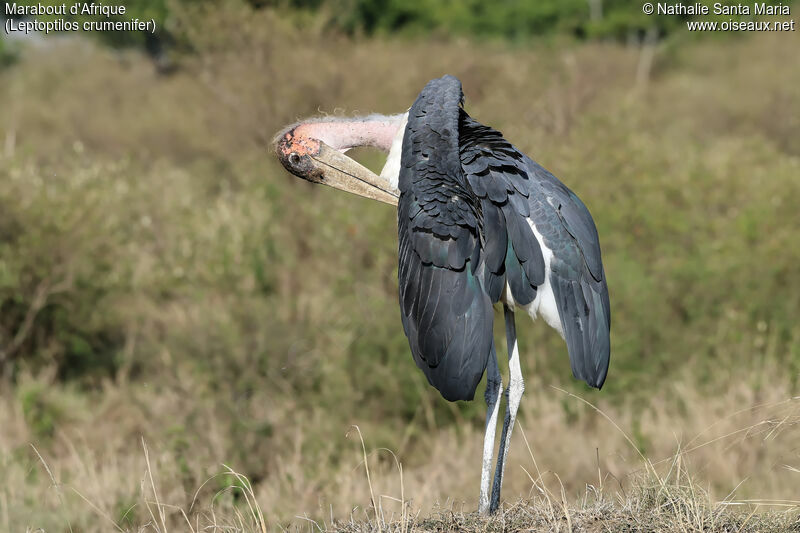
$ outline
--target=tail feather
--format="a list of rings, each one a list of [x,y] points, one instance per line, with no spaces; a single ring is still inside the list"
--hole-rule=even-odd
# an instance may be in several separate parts
[[[610,322],[602,292],[607,292],[605,283],[587,280],[585,276],[579,280],[567,279],[553,274],[552,281],[558,307],[565,339],[568,349],[572,371],[575,377],[598,389],[602,387],[606,378],[610,356]]]

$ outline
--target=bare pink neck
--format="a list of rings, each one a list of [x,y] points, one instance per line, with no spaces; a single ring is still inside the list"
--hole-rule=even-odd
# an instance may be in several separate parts
[[[394,116],[376,116],[371,117],[302,123],[294,129],[294,135],[302,137],[306,137],[321,141],[335,149],[342,151],[353,147],[364,146],[376,147],[387,152],[390,151],[395,135],[402,122],[402,115]]]

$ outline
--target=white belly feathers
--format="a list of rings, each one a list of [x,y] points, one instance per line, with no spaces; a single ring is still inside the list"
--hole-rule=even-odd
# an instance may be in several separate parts
[[[527,218],[528,223],[540,246],[543,256],[545,267],[545,279],[543,284],[537,287],[537,293],[535,299],[527,305],[521,306],[534,320],[540,315],[546,323],[556,330],[563,338],[564,334],[554,294],[551,286],[550,279],[551,269],[550,265],[553,254],[552,250],[546,246],[541,235],[536,228],[532,220]],[[507,282],[505,291],[502,299],[504,303],[514,309],[516,305],[511,294],[511,290]]]

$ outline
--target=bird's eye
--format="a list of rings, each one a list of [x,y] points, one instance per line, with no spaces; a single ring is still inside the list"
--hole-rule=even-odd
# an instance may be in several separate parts
[[[297,153],[293,152],[289,155],[289,162],[293,165],[298,165],[300,161],[300,157]]]

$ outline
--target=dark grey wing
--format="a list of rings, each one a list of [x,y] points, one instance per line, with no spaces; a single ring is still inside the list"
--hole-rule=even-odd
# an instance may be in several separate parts
[[[577,196],[546,170],[522,154],[496,131],[475,121],[461,111],[460,154],[463,168],[470,188],[480,200],[483,222],[484,247],[482,277],[492,303],[498,301],[507,283],[516,304],[527,305],[535,299],[538,288],[549,274],[574,376],[597,388],[601,387],[607,374],[610,352],[610,314],[608,292],[600,254],[599,240],[593,220],[585,206]],[[547,273],[539,242],[529,224],[529,220],[535,225],[553,254]]]
[[[599,389],[603,383],[608,369],[610,314],[607,289],[595,226],[584,204],[554,176],[515,149],[498,132],[471,119],[461,108],[463,98],[459,80],[448,75],[428,83],[410,110],[403,143],[399,184],[401,193],[398,208],[400,301],[404,328],[416,363],[447,400],[471,399],[485,369],[492,343],[492,303],[500,300],[507,283],[515,301],[523,306],[533,301],[547,276],[551,282],[574,375]],[[547,271],[542,248],[529,223],[533,223],[553,254]]]
[[[481,259],[481,236],[479,203],[465,182],[459,158],[459,113],[462,97],[460,82],[450,75],[428,83],[410,109],[403,142],[399,183],[400,194],[398,210],[399,256],[399,291],[402,321],[415,361],[430,382],[447,400],[471,400],[485,369],[491,347],[493,315],[492,307],[476,271]]]
[[[530,213],[529,200],[532,184],[527,171],[527,158],[502,137],[501,133],[474,120],[462,110],[460,118],[460,153],[461,163],[469,186],[479,200],[483,219],[484,250],[482,276],[487,291],[492,302],[499,301],[507,282],[516,303],[527,305],[536,298],[537,288],[545,281],[545,266],[541,248],[528,223]]]
[[[610,308],[607,282],[602,263],[598,233],[588,209],[574,193],[549,172],[528,158],[529,175],[539,187],[539,192],[531,201],[531,218],[542,235],[544,242],[553,252],[550,264],[550,280],[557,306],[574,376],[597,388],[601,388],[606,378],[610,357]]]

